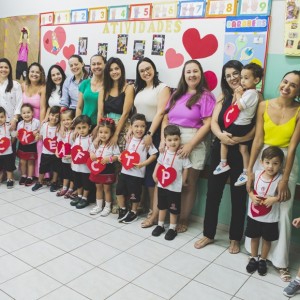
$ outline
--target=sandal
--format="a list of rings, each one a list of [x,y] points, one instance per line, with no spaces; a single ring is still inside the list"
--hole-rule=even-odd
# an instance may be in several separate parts
[[[240,242],[235,240],[230,240],[230,245],[228,249],[229,253],[232,254],[236,254],[240,252]]]
[[[177,233],[183,233],[187,231],[188,229],[188,225],[186,224],[178,224],[176,228]]]
[[[279,268],[277,269],[280,274],[280,279],[281,277],[282,281],[286,282],[290,282],[291,280],[291,275],[288,269],[289,268]]]
[[[152,216],[153,210],[151,209],[149,209],[149,211],[147,215],[147,218],[150,218]]]
[[[214,243],[214,239],[210,239],[204,236],[201,239],[195,242],[194,246],[196,249],[200,249],[203,248],[209,244]]]
[[[155,225],[155,221],[154,223],[151,219],[146,219],[141,223],[141,227],[143,228],[147,228],[151,227]]]

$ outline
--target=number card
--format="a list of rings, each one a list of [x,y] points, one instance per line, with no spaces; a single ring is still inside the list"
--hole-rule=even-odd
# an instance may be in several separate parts
[[[54,21],[54,13],[52,12],[49,12],[45,13],[41,13],[40,16],[40,25],[42,26],[49,25],[53,25]]]
[[[117,21],[128,20],[128,6],[126,5],[122,6],[113,6],[108,8],[108,20],[111,21]]]
[[[100,7],[96,8],[93,8],[89,9],[89,23],[100,22],[106,22],[107,20],[107,7]]]
[[[271,0],[240,0],[239,2],[238,11],[238,15],[259,15],[268,16],[270,15],[271,5]]]
[[[71,13],[71,23],[87,23],[88,19],[88,9],[78,9],[76,10],[72,10]]]
[[[177,2],[163,2],[159,3],[153,3],[152,6],[152,19],[161,19],[176,18],[177,14]]]
[[[205,7],[206,3],[205,0],[200,0],[202,1],[185,1],[179,2],[178,13],[178,18],[197,18],[204,17],[205,13]]]
[[[144,4],[138,4],[130,5],[130,19],[133,20],[141,20],[150,19],[151,15],[151,3],[146,3]]]
[[[55,12],[54,15],[55,15],[54,22],[55,25],[64,24],[69,24],[70,22],[70,11],[66,10],[68,11],[63,11]]]
[[[206,11],[206,17],[219,17],[234,16],[236,15],[237,5],[237,0],[208,0]]]

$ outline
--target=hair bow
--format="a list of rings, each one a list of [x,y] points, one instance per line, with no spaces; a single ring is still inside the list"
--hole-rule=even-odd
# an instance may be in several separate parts
[[[104,123],[114,124],[115,123],[113,119],[106,117],[108,118],[102,118],[99,120],[99,124]]]

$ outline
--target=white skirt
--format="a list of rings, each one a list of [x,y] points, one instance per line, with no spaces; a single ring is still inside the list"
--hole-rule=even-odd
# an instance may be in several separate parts
[[[291,236],[291,232],[292,226],[291,227],[292,217],[292,211],[297,180],[298,174],[298,161],[296,156],[294,162],[290,175],[288,185],[289,189],[291,193],[291,197],[288,201],[280,203],[280,209],[279,232],[279,239],[273,242],[268,256],[268,260],[270,260],[275,267],[280,268],[287,268],[289,265],[289,253]],[[253,168],[254,173],[257,170],[263,170],[260,161],[261,155],[263,150],[268,147],[268,145],[264,145]],[[251,253],[251,239],[246,236],[245,243],[245,247],[248,252]],[[281,148],[286,158],[287,148]]]

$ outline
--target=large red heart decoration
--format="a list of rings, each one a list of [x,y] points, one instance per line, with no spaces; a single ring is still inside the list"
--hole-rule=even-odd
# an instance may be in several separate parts
[[[43,39],[43,44],[46,51],[52,54],[57,55],[63,47],[65,43],[66,39],[66,35],[65,30],[61,27],[57,27],[54,31],[50,30],[45,33]]]
[[[88,151],[81,149],[83,148],[79,145],[76,145],[72,147],[71,152],[72,162],[75,164],[85,164],[90,156]]]
[[[169,69],[174,68],[176,68],[182,65],[184,61],[184,58],[182,54],[178,53],[176,53],[175,49],[171,48],[167,50],[165,56],[166,62]]]
[[[35,137],[32,131],[27,131],[26,129],[22,128],[18,130],[17,137],[19,141],[22,145],[26,145],[32,143],[35,139]]]
[[[6,137],[2,137],[0,140],[0,153],[3,153],[9,148],[10,144],[10,139]]]
[[[51,152],[54,153],[56,152],[57,142],[57,137],[53,137],[55,138],[46,138],[43,140],[43,144],[46,149]]]
[[[59,157],[61,158],[67,155],[70,155],[71,153],[71,144],[69,143],[64,143],[61,141],[60,140],[57,144],[57,152]]]
[[[206,71],[205,73],[204,71],[204,75],[206,79],[208,86],[209,90],[212,91],[216,88],[218,82],[216,74],[212,71]]]
[[[193,59],[199,59],[211,56],[212,55],[217,51],[218,47],[218,41],[214,34],[209,34],[201,38],[200,35],[199,31],[195,28],[190,28],[184,32],[182,39],[184,47],[191,57]]]
[[[257,217],[266,215],[271,211],[272,207],[273,206],[267,207],[263,204],[259,205],[255,205],[252,203],[251,202],[250,210],[253,217]]]
[[[63,49],[63,54],[66,59],[69,59],[75,52],[75,47],[72,43],[70,46],[65,46]]]
[[[120,160],[123,167],[127,170],[128,170],[134,167],[135,165],[133,164],[138,164],[140,161],[140,156],[137,152],[133,152],[131,153],[127,150],[126,150],[122,152],[120,156]]]
[[[177,176],[177,174],[176,170],[172,167],[165,168],[163,165],[160,165],[157,170],[157,171],[156,175],[159,182],[164,188],[174,182]]]
[[[65,72],[66,68],[66,62],[64,60],[60,60],[62,61],[56,63],[56,65],[60,66]]]
[[[101,162],[103,158],[101,157],[96,157],[98,158],[94,161],[92,161],[89,157],[86,163],[92,174],[96,175],[100,173],[106,168],[106,164],[102,164]]]
[[[230,105],[226,110],[223,117],[224,123],[225,128],[227,128],[238,118],[240,111],[237,104],[233,104],[235,105]]]

